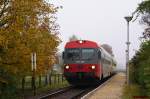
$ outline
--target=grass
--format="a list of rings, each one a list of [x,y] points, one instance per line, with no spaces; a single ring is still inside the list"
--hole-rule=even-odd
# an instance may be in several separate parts
[[[45,80],[43,76],[42,79],[42,85],[40,88],[38,85],[38,80],[36,80],[36,86],[37,86],[36,90],[36,94],[44,93],[45,92],[49,90],[52,90],[65,87],[70,85],[68,83],[65,79],[62,81],[61,82],[61,77],[58,76],[57,78],[56,76],[56,80],[54,76],[52,76],[51,80],[52,80],[51,84],[45,85]],[[27,96],[32,96],[33,94],[33,90],[31,90],[31,87],[28,87],[32,84],[28,82],[28,84],[26,86],[27,90],[26,88],[24,95]],[[59,77],[59,81],[58,82],[58,77]]]
[[[50,85],[44,86],[36,89],[36,95],[38,95],[42,93],[46,93],[47,91],[61,88],[68,86],[69,86],[68,82],[66,81],[67,80],[63,81],[63,83],[55,83],[54,85],[54,83]],[[33,90],[29,89],[26,89],[23,96],[23,92],[22,94],[21,89],[17,96],[13,97],[16,99],[23,99],[23,97],[28,97],[33,96]]]
[[[51,90],[61,88],[68,86],[69,86],[69,85],[67,81],[62,82],[64,83],[61,83],[57,84],[59,83],[50,85],[37,89],[37,94],[43,92],[48,91],[46,90]]]
[[[132,85],[125,85],[123,91],[122,99],[134,99],[134,96],[146,96],[144,94],[144,90],[140,90],[142,89],[139,85],[135,84],[130,84]]]
[[[58,75],[56,76],[52,76],[51,79],[51,84],[47,84],[46,86],[45,82],[45,78],[43,75],[41,82],[41,86],[39,86],[39,78],[36,78],[36,83],[35,81],[36,85],[36,94],[44,93],[48,91],[48,90],[52,90],[65,87],[70,85],[68,83],[64,78],[62,82],[62,75],[58,76]],[[4,95],[5,96],[1,99],[23,99],[24,95],[25,97],[29,96],[33,96],[33,91],[31,87],[31,76],[27,76],[25,79],[25,87],[24,94],[21,88],[21,81],[18,81],[18,86],[17,93],[15,93],[12,95],[6,95],[8,96]]]

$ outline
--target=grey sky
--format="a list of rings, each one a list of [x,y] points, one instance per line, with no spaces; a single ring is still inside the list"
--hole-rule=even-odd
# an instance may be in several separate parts
[[[60,34],[61,32],[60,36],[63,42],[60,44],[59,49],[62,50],[65,44],[68,40],[68,38],[74,34],[78,37],[82,39],[92,40],[98,42],[100,43],[98,44],[102,44],[106,43],[112,46],[113,50],[114,53],[120,68],[125,68],[125,54],[126,44],[125,46],[126,38],[126,22],[124,18],[124,16],[129,15],[131,15],[134,10],[135,10],[137,6],[142,0],[91,0],[48,0],[52,3],[59,6],[62,5],[64,9],[61,9],[57,15],[58,19],[58,22],[61,27]],[[141,33],[143,30],[138,21],[135,22],[130,24],[130,40],[131,44],[130,49],[130,59],[134,54],[136,49],[137,50],[138,49],[140,41],[139,41],[138,37],[140,37]]]

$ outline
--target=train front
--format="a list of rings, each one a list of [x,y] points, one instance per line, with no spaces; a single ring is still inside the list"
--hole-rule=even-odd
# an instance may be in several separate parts
[[[71,41],[73,42],[68,42],[65,47],[65,51],[63,52],[64,66],[64,75],[70,84],[75,85],[87,85],[96,84],[94,83],[98,82],[100,74],[100,67],[98,63],[98,55],[100,54],[98,49],[98,45],[94,42],[90,41]]]

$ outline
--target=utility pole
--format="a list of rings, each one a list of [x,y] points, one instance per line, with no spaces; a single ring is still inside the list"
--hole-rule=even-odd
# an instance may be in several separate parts
[[[34,94],[35,97],[36,94],[36,90],[35,79],[36,65],[36,53],[34,52],[32,53],[31,54],[31,61],[32,75],[32,86]]]
[[[129,77],[129,44],[130,46],[129,37],[129,24],[133,17],[134,16],[128,16],[124,17],[127,22],[127,40],[126,45],[127,43],[126,56],[126,80],[128,86],[130,84]]]

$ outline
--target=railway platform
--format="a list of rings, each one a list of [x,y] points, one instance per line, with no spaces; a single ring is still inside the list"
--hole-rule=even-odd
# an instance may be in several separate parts
[[[124,73],[119,73],[114,76],[107,82],[97,88],[93,91],[82,97],[82,99],[121,99],[122,92],[123,90],[123,86],[125,83],[125,78],[126,78]]]

